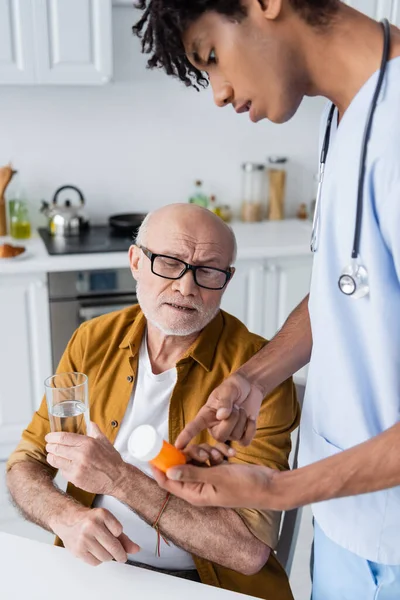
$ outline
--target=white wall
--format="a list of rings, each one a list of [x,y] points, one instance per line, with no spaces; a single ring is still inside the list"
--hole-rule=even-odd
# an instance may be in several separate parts
[[[238,208],[240,201],[241,163],[246,160],[263,161],[269,154],[285,154],[290,160],[287,198],[288,214],[293,214],[300,202],[309,202],[313,193],[313,175],[317,166],[318,121],[323,104],[321,100],[307,99],[291,123],[279,126],[264,122],[253,125],[246,114],[236,115],[231,107],[222,110],[214,106],[210,91],[196,93],[160,72],[146,70],[144,57],[140,54],[138,41],[132,36],[130,28],[136,17],[132,8],[114,8],[115,70],[114,84],[102,87],[0,87],[0,165],[11,158],[21,174],[22,182],[36,208],[41,198],[49,200],[58,186],[68,183],[79,185],[87,197],[89,215],[96,222],[105,221],[108,214],[123,211],[148,210],[164,203],[187,200],[194,179],[200,178],[204,180],[208,192],[217,194],[219,200]]]

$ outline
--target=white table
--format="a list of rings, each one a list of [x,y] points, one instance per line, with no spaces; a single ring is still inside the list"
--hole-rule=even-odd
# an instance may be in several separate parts
[[[137,600],[175,600],[187,597],[191,600],[204,600],[206,595],[208,600],[245,600],[251,597],[190,581],[127,565],[115,563],[106,563],[94,568],[75,558],[65,549],[4,533],[0,533],[0,600],[21,600],[25,598],[32,600],[110,600],[114,598],[133,598]]]

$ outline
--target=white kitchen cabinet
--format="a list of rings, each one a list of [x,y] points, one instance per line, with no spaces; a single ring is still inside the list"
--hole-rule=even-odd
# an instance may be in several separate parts
[[[110,81],[112,73],[112,0],[0,0],[0,84],[50,84],[83,85],[104,84]]]
[[[236,271],[223,296],[221,305],[223,309],[245,323],[249,330],[262,336],[263,293],[264,281],[264,259],[250,260],[241,259],[235,265]]]
[[[33,50],[34,46],[33,33],[32,4],[30,0],[0,0],[0,83],[7,84],[30,84],[35,82],[35,70]]]
[[[236,272],[223,297],[222,308],[232,314],[245,323],[249,330],[270,340],[282,325],[290,313],[309,292],[312,266],[312,256],[308,254],[303,256],[295,256],[250,260],[238,260],[236,264]]]
[[[292,311],[304,298],[309,292],[311,279],[312,263],[312,256],[301,256],[299,257],[284,257],[276,259],[271,259],[266,262],[265,269],[265,273],[263,299],[263,331],[262,335],[270,340],[282,326],[289,315]]]
[[[30,421],[33,413],[39,406],[44,390],[44,381],[51,373],[51,350],[49,310],[46,273],[28,275],[0,275],[0,460],[5,460],[18,443],[22,431]]]
[[[33,15],[35,31],[35,42],[37,73],[38,81],[43,84],[101,84],[110,81],[112,70],[112,8],[110,0],[34,0],[34,8]]]
[[[237,270],[225,293],[221,304],[222,308],[242,321],[251,332],[258,334],[267,339],[271,339],[281,327],[291,312],[309,292],[311,279],[312,263],[312,255],[306,255],[250,260],[238,260],[235,266]],[[307,376],[307,366],[297,372],[294,376],[297,383],[305,384]]]

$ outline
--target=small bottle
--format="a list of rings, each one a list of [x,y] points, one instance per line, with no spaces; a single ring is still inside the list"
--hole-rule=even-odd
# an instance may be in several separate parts
[[[220,211],[220,216],[224,222],[229,223],[232,219],[232,210],[230,206],[228,205],[222,205],[219,207]]]
[[[130,436],[128,442],[128,448],[131,455],[136,459],[143,462],[149,462],[164,473],[170,468],[186,463],[186,455],[171,444],[162,439],[162,438],[153,426],[149,425],[141,425],[134,430]]]
[[[209,210],[218,216],[221,217],[221,210],[217,203],[217,200],[215,195],[211,195],[210,198],[210,202],[208,208]]]
[[[21,186],[19,173],[17,174],[12,183],[9,202],[9,211],[10,233],[14,239],[28,239],[31,235],[31,225],[29,215],[28,203],[27,202]]]
[[[201,180],[197,180],[195,183],[195,188],[193,193],[190,197],[189,199],[189,203],[193,203],[203,207],[206,208],[208,207],[208,198],[206,194],[204,193],[203,188],[203,184]]]
[[[301,203],[299,206],[299,207],[296,214],[297,218],[300,219],[304,220],[308,218],[308,214],[306,205],[305,203]]]

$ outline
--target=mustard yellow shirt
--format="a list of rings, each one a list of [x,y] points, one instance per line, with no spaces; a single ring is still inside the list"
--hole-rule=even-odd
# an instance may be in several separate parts
[[[116,437],[132,393],[138,366],[138,354],[147,321],[138,305],[85,322],[73,335],[60,362],[57,372],[77,371],[85,373],[89,379],[90,417],[113,444]],[[221,310],[210,324],[202,331],[194,344],[177,363],[177,383],[170,399],[169,418],[169,439],[173,443],[184,426],[194,418],[214,388],[258,351],[267,342],[262,338],[249,332],[242,322]],[[252,443],[247,448],[232,442],[236,456],[228,460],[233,463],[263,465],[280,470],[288,469],[288,457],[291,447],[290,433],[299,423],[299,409],[292,380],[287,380],[264,399],[257,425],[257,431]],[[272,552],[269,559],[258,574],[246,576],[198,557],[192,557],[203,583],[270,600],[293,600],[286,574]],[[56,476],[56,472],[46,461],[45,436],[50,430],[46,401],[43,399],[41,406],[22,435],[21,441],[8,460],[7,470],[20,461],[38,461]],[[276,548],[281,514],[271,511],[241,509],[237,512],[251,532],[269,547]],[[95,496],[69,484],[66,492],[86,506],[92,506]],[[194,441],[213,443],[212,437],[206,430]],[[62,545],[62,541],[56,538],[56,544]]]

